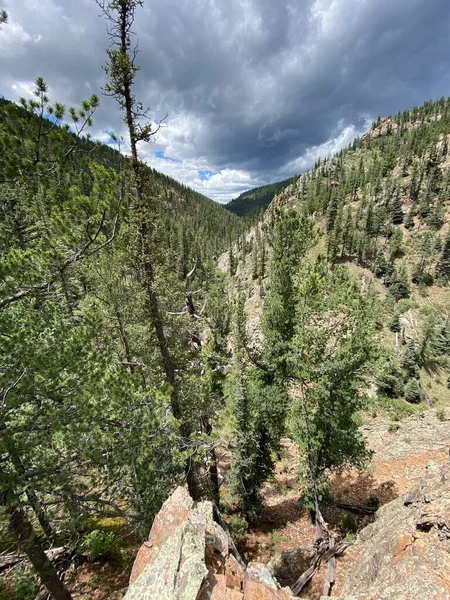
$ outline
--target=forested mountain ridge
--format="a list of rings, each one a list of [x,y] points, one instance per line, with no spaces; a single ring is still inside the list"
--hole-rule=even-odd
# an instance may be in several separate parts
[[[239,285],[249,290],[247,305],[251,327],[259,338],[258,322],[270,283],[269,265],[272,252],[274,226],[292,213],[305,216],[317,227],[318,237],[313,253],[322,252],[330,265],[343,265],[363,287],[372,289],[379,298],[378,326],[381,330],[380,344],[387,352],[386,362],[379,363],[373,383],[381,393],[391,398],[406,398],[414,402],[427,399],[432,403],[447,395],[448,369],[440,370],[450,350],[450,296],[448,284],[450,277],[450,100],[442,99],[374,122],[368,133],[334,156],[321,161],[276,196],[260,222],[239,246],[235,246],[231,262]],[[231,263],[229,253],[223,265]]]
[[[363,433],[379,418],[388,420],[387,436],[397,433],[400,421],[409,415],[431,410],[439,421],[448,419],[450,375],[450,100],[442,99],[389,118],[379,119],[365,136],[300,176],[275,197],[261,219],[220,258],[220,264],[231,276],[230,292],[238,299],[240,330],[236,343],[241,359],[238,414],[259,415],[252,428],[247,421],[238,422],[241,440],[232,459],[243,484],[237,486],[245,508],[255,507],[265,475],[252,464],[251,459],[271,470],[266,447],[276,448],[274,426],[281,427],[296,444],[304,505],[313,509],[317,540],[331,537],[321,513],[328,494],[336,493],[331,484],[332,473],[356,467],[363,470],[369,459]],[[405,452],[415,453],[414,438],[404,438]],[[291,587],[295,594],[301,595],[305,581],[302,577]],[[389,448],[389,437],[382,441]]]
[[[207,256],[217,255],[228,243],[246,228],[245,223],[227,211],[220,205],[199,193],[150,167],[145,165],[152,191],[154,203],[158,205],[165,216],[167,231],[166,240],[170,248],[177,252],[183,253],[186,264],[184,270],[198,258],[202,260]],[[72,131],[58,123],[55,132],[60,140],[65,139],[67,148],[76,143],[77,151],[72,158],[71,170],[81,177],[85,164],[79,159],[79,155],[89,156],[92,162],[114,170],[118,174],[124,167],[126,158],[119,152],[120,142],[112,139],[110,145],[93,142],[87,134],[78,139]],[[2,121],[5,126],[8,105],[14,114],[12,118],[8,118],[8,127],[19,130],[23,143],[29,145],[32,141],[33,129],[29,127],[30,120],[36,126],[36,116],[21,107],[17,107],[4,98],[0,98],[0,110],[3,116]]]
[[[288,179],[252,189],[242,193],[241,195],[225,205],[225,208],[231,212],[239,216],[253,216],[265,210],[273,199],[278,193],[292,182],[293,178]]]

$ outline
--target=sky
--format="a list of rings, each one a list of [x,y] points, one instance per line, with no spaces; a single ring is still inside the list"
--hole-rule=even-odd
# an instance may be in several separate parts
[[[136,96],[149,108],[154,122],[168,116],[152,144],[140,145],[141,156],[148,164],[219,202],[228,202],[245,190],[300,174],[314,165],[315,161],[344,147],[368,129],[372,120],[450,94],[450,0],[144,0],[144,6],[137,10],[134,30],[139,41],[138,72],[135,88]],[[96,0],[0,0],[0,6],[9,12],[9,22],[0,27],[0,95],[12,100],[31,95],[35,78],[42,75],[49,86],[51,99],[75,106],[93,93],[99,93],[101,105],[95,115],[92,136],[108,143],[111,133],[126,136],[119,109],[112,98],[101,95],[108,39]]]

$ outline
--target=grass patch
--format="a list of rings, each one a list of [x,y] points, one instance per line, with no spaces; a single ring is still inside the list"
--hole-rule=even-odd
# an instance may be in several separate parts
[[[390,398],[382,394],[378,396],[370,399],[368,410],[370,415],[376,414],[388,418],[394,422],[398,422],[423,410],[423,405],[419,404],[414,405],[401,398]]]

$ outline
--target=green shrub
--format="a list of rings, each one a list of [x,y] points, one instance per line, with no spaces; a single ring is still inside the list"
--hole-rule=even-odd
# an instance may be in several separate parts
[[[119,540],[113,532],[107,532],[96,529],[87,534],[84,539],[82,546],[82,550],[88,555],[90,561],[94,561],[100,559],[107,561],[108,560],[116,560],[120,555],[120,545]]]
[[[244,516],[236,514],[231,516],[228,520],[228,525],[231,535],[233,539],[238,545],[242,544],[245,540],[246,535],[248,527],[248,524]]]
[[[409,310],[412,309],[416,308],[416,304],[412,299],[408,298],[400,299],[397,305],[397,309],[401,315],[402,314],[403,314]]]
[[[357,520],[353,514],[349,513],[343,513],[338,519],[336,523],[336,527],[340,532],[344,536],[356,533],[358,529],[358,524]]]
[[[382,393],[391,398],[399,397],[403,395],[403,381],[402,372],[397,360],[393,357],[380,365],[376,374],[376,383],[381,393]]]
[[[422,390],[420,380],[416,378],[412,378],[407,381],[404,392],[405,394],[405,398],[408,402],[416,404],[421,402],[422,398]]]
[[[40,586],[39,586],[37,578],[31,568],[20,565],[11,570],[9,574],[0,580],[0,600],[34,600],[38,594]]]
[[[376,495],[372,494],[367,497],[366,502],[367,506],[374,508],[378,508],[380,504],[380,500],[379,499]]]

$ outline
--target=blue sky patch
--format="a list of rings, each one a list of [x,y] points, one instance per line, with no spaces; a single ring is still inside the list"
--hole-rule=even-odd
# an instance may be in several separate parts
[[[205,170],[198,170],[198,175],[199,173],[200,180],[205,181],[210,179],[215,175],[219,173],[219,171]]]
[[[155,154],[156,157],[170,162],[177,163],[181,163],[181,160],[165,155],[164,151],[162,150],[160,151],[156,151]]]

